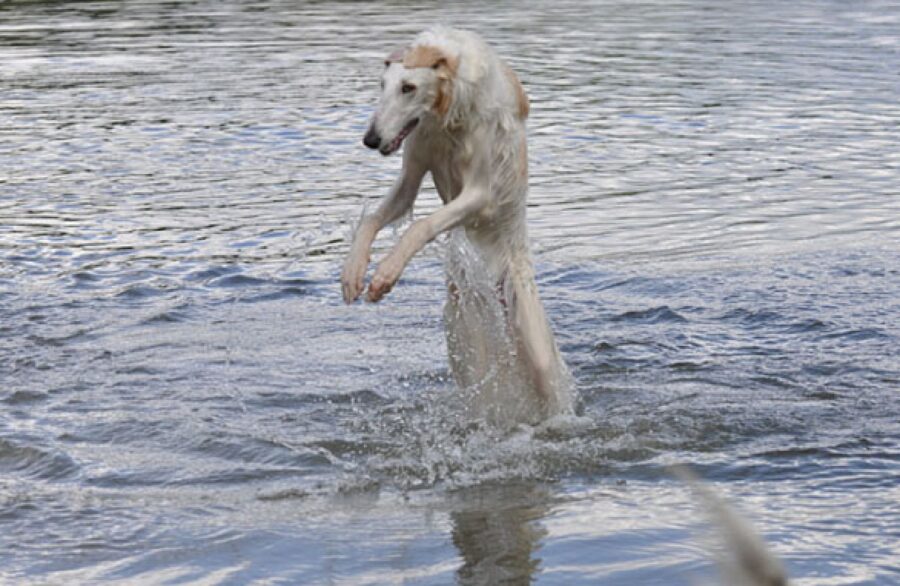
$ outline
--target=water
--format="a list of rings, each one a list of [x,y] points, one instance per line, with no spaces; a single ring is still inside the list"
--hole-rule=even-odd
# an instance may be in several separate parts
[[[715,575],[702,513],[666,466],[684,461],[751,519],[800,585],[895,584],[900,580],[900,405],[900,105],[900,6],[889,2],[667,2],[386,4],[381,3],[209,2],[11,2],[0,9],[0,583],[394,584],[692,584]],[[444,241],[429,245],[383,304],[343,306],[337,281],[347,237],[363,203],[374,205],[396,174],[399,159],[374,156],[359,144],[375,98],[381,57],[435,20],[465,26],[485,35],[518,71],[532,99],[530,228],[543,297],[582,399],[583,425],[556,431],[524,429],[507,436],[465,422],[448,376],[442,326]],[[431,186],[420,195],[417,217],[438,204]],[[397,239],[389,229],[377,245],[376,259]]]

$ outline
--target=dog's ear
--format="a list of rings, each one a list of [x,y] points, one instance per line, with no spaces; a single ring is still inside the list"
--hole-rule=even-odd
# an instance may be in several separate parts
[[[457,58],[450,58],[441,54],[432,64],[431,68],[437,71],[444,70],[452,76],[455,76],[458,69],[459,59]]]
[[[433,106],[434,111],[442,118],[446,117],[450,109],[453,99],[454,81],[458,67],[458,59],[451,59],[444,55],[440,55],[431,65],[431,69],[436,70],[438,81],[437,94]]]
[[[439,75],[442,79],[455,77],[457,73],[459,62],[459,58],[451,58],[444,55],[441,55],[432,63],[431,68],[439,72]]]
[[[449,78],[440,80],[436,97],[433,106],[434,111],[441,117],[444,118],[449,111],[451,105],[453,94],[452,85],[450,82]]]
[[[429,45],[417,45],[409,50],[403,57],[403,63],[406,68],[431,68],[438,71],[446,70],[451,76],[456,74],[459,62],[458,58],[451,57],[445,54],[440,48]]]

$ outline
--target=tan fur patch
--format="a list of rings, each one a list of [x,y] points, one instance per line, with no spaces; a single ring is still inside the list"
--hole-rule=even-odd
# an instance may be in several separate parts
[[[447,80],[442,79],[439,83],[438,90],[433,106],[436,113],[442,117],[446,116],[449,110],[452,100],[452,84]]]
[[[407,68],[418,68],[422,67],[433,68],[439,68],[445,66],[449,71],[451,75],[455,75],[459,64],[458,59],[449,57],[439,48],[429,45],[419,45],[414,47],[404,55],[402,63]]]
[[[519,118],[523,120],[528,117],[530,110],[529,101],[527,95],[516,74],[508,65],[504,64],[504,70],[508,79],[515,89],[516,93],[517,109],[517,114]]]

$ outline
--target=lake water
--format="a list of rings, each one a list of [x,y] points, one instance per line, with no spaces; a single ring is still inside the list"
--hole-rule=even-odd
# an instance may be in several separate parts
[[[892,2],[689,2],[380,3],[197,1],[193,2],[5,2],[0,9],[0,582],[11,584],[521,584],[688,585],[716,577],[704,515],[667,467],[684,462],[753,521],[798,585],[899,584],[900,557],[900,6]],[[565,432],[519,431],[507,437],[461,420],[448,372],[441,319],[443,240],[427,246],[383,304],[343,306],[337,280],[348,237],[364,203],[373,207],[398,171],[399,157],[383,158],[360,145],[376,97],[382,56],[434,21],[467,27],[483,34],[519,73],[532,99],[530,228],[543,298],[579,391],[584,425]],[[417,218],[439,202],[430,184],[419,197]],[[398,237],[388,229],[377,244],[376,260]]]

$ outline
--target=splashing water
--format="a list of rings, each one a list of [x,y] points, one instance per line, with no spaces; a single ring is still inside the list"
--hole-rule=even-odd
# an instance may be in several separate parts
[[[498,283],[481,254],[467,237],[463,228],[457,228],[449,236],[444,254],[445,267],[450,285],[444,314],[449,360],[470,416],[479,419],[483,419],[500,428],[509,428],[524,422],[534,423],[540,421],[548,407],[542,403],[519,350],[520,345],[510,327],[508,300],[512,297],[509,287]],[[557,369],[562,375],[553,389],[555,403],[568,404],[572,385],[571,378],[558,352],[552,358],[557,361]]]
[[[460,227],[442,239],[437,251],[442,259],[449,288],[443,316],[452,381],[443,376],[428,380],[423,388],[377,410],[359,414],[354,432],[362,434],[370,450],[367,459],[346,481],[350,489],[373,482],[405,491],[442,485],[448,488],[468,487],[484,482],[520,479],[548,479],[566,471],[552,462],[560,463],[559,452],[569,442],[591,441],[593,434],[583,435],[598,423],[589,417],[577,417],[568,412],[545,418],[546,408],[534,390],[510,327],[504,296],[482,255]],[[559,394],[569,396],[575,386],[565,364],[559,359],[565,387],[558,389]],[[589,453],[584,445],[577,452]]]

